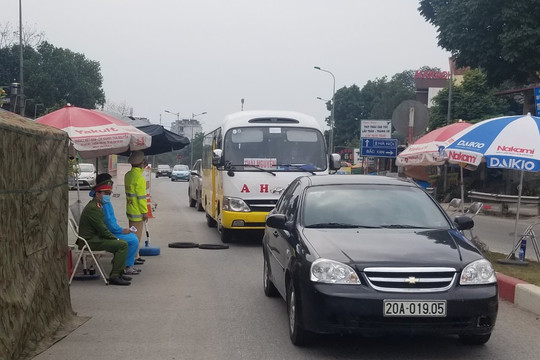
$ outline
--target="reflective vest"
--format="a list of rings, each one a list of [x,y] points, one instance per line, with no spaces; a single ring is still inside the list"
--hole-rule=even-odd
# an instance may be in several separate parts
[[[146,190],[146,181],[143,175],[143,169],[138,167],[133,167],[130,171],[126,173],[124,179],[126,198],[126,215],[130,221],[142,221],[143,218],[142,214],[146,214],[148,212]]]

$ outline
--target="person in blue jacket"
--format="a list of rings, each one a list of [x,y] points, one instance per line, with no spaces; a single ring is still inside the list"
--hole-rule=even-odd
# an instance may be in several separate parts
[[[139,246],[138,236],[127,228],[123,228],[118,224],[111,201],[110,195],[104,195],[102,201],[105,223],[110,232],[122,240],[125,240],[128,244],[128,252],[126,260],[126,268],[124,272],[127,275],[138,275],[142,270],[134,267],[136,254]],[[111,175],[107,173],[101,173],[96,178],[96,185],[103,183],[113,183]],[[94,195],[92,190],[89,195],[92,197]]]

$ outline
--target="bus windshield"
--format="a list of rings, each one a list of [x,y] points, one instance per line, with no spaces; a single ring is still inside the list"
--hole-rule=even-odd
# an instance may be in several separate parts
[[[283,127],[264,127],[243,127],[230,129],[225,136],[223,154],[225,166],[234,170],[257,171],[257,168],[268,169],[274,171],[315,171],[326,170],[327,164],[324,139],[319,131],[307,128]]]

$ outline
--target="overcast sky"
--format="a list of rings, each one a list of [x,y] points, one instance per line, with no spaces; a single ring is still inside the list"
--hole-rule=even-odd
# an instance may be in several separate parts
[[[23,23],[45,33],[46,40],[55,46],[70,49],[100,63],[104,81],[103,86],[107,100],[133,107],[135,116],[147,117],[153,122],[168,126],[177,118],[164,110],[180,114],[180,118],[190,118],[192,113],[208,112],[198,117],[205,132],[214,129],[226,114],[241,110],[241,98],[245,99],[244,110],[278,109],[299,111],[315,116],[323,126],[327,113],[325,104],[316,97],[331,99],[333,82],[332,75],[313,69],[317,65],[332,72],[336,79],[336,89],[355,84],[362,88],[367,81],[427,65],[447,70],[449,53],[438,47],[435,28],[424,21],[417,10],[419,2],[415,0],[123,0],[22,0]],[[17,27],[19,23],[19,0],[2,0],[0,22],[8,22]]]

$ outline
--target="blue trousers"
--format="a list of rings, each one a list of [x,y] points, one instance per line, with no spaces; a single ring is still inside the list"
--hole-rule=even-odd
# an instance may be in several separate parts
[[[129,233],[131,234],[115,234],[119,239],[124,240],[127,242],[128,246],[128,251],[126,259],[126,267],[134,266],[134,262],[136,254],[138,250],[139,245],[139,241],[137,235],[133,233]]]

